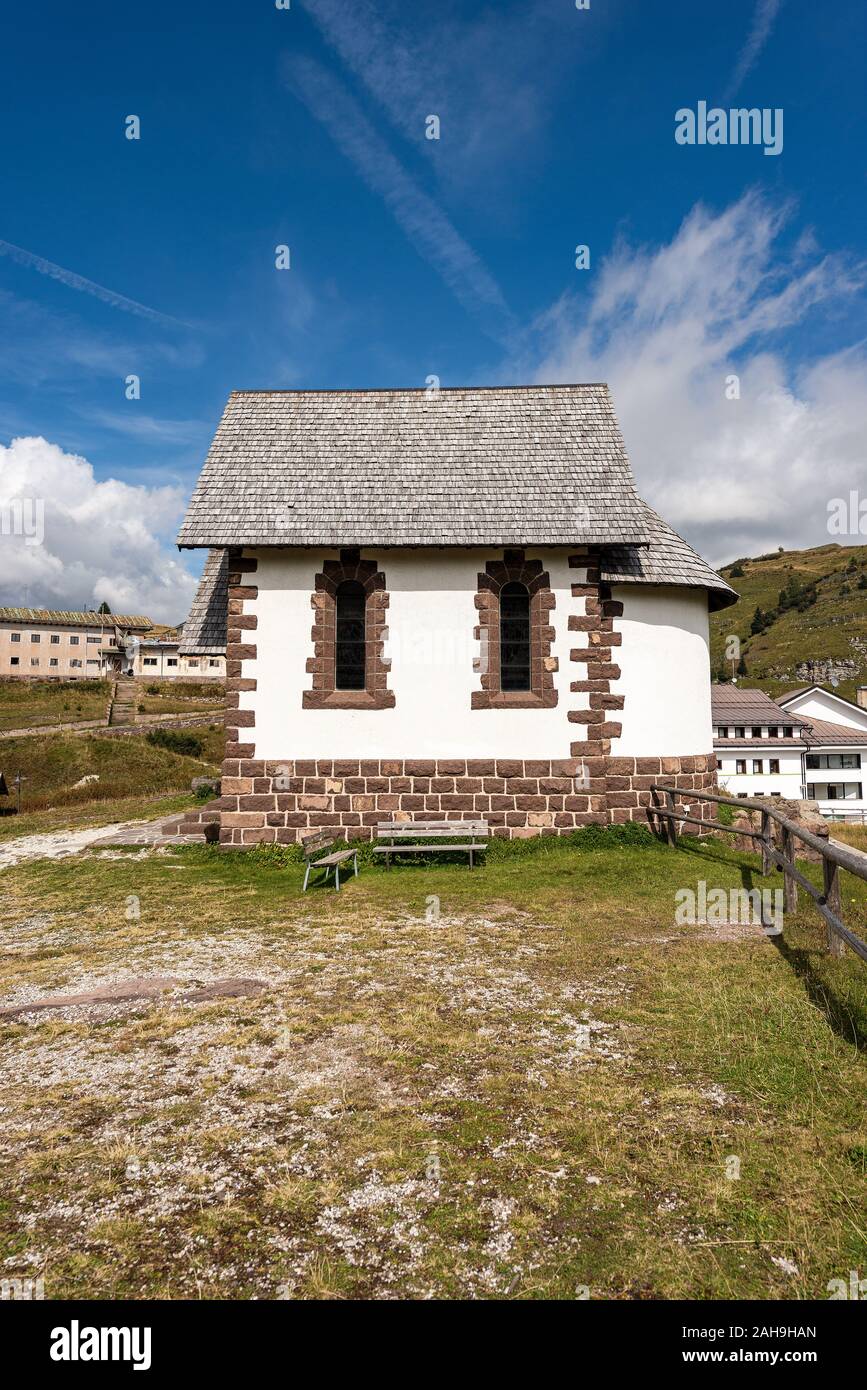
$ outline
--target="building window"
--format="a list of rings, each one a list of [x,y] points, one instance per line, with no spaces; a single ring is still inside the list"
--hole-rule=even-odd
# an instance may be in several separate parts
[[[12,666],[18,666],[20,663],[20,658],[16,656],[10,658],[10,662]]]
[[[383,654],[389,596],[385,589],[385,577],[375,560],[362,559],[358,548],[344,548],[339,551],[339,560],[324,560],[322,571],[315,576],[315,590],[310,600],[316,616],[312,630],[313,654],[307,661],[307,671],[312,675],[312,688],[302,693],[302,708],[333,709],[382,709],[394,707],[394,693],[388,689],[388,664]]]
[[[557,659],[550,654],[555,632],[550,619],[556,601],[541,560],[528,560],[523,550],[505,549],[502,560],[488,561],[483,574],[479,573],[476,606],[479,611],[479,624],[474,633],[480,644],[480,654],[473,666],[480,676],[481,689],[471,692],[471,706],[473,710],[496,708],[547,708],[557,705],[558,695],[554,681]]]
[[[53,633],[50,637],[50,644],[60,644],[60,636]]]
[[[192,669],[198,669],[199,665],[198,659],[194,659],[190,658],[188,661],[188,667]]]
[[[745,775],[746,773],[746,759],[737,759],[735,766],[736,774]]]
[[[751,730],[751,734],[752,738],[756,739],[760,739],[762,736],[762,730],[760,726],[752,726]]]
[[[98,636],[87,636],[86,640],[88,644],[99,644],[102,639]]]
[[[500,593],[500,681],[502,690],[530,691],[531,687],[530,672],[530,596],[526,586],[518,582],[510,582],[503,587]]]
[[[779,759],[769,759],[769,774],[779,774],[780,770],[780,764]]]
[[[365,689],[365,597],[362,585],[357,580],[348,580],[338,585],[335,597],[335,689],[356,691]]]
[[[752,762],[752,768],[753,774],[761,774],[763,771],[763,764],[761,759],[754,759]]]
[[[57,667],[59,663],[57,658],[50,658],[49,663],[50,667]]]
[[[734,733],[735,738],[741,739],[745,738],[745,726],[736,726]]]
[[[79,637],[76,635],[74,635],[69,637],[70,645],[76,646],[79,645]]]
[[[219,667],[220,663],[218,658],[211,658],[208,663],[209,667]]]
[[[98,658],[87,658],[87,664],[90,665],[99,666],[100,662]]]
[[[175,667],[179,664],[176,658],[167,658],[167,666],[171,667]]]
[[[862,784],[854,782],[840,782],[836,783],[816,783],[808,784],[807,791],[809,799],[826,800],[860,800],[862,795]]]
[[[144,657],[143,660],[143,666],[157,666],[157,659],[153,657]]]
[[[30,657],[30,663],[31,667],[38,667],[40,663],[38,658]]]
[[[39,644],[41,640],[41,635],[37,633],[35,634],[31,634],[30,639],[31,643]]]
[[[80,659],[71,659],[70,666],[74,668],[79,668],[83,665]]]
[[[20,632],[12,632],[10,636],[13,643],[19,643],[21,639],[21,635]]]
[[[784,726],[784,736],[787,738],[792,738],[794,735],[794,726]]]
[[[809,769],[836,770],[847,769],[858,769],[861,765],[861,758],[859,753],[847,753],[845,754],[825,754],[821,755],[811,754],[806,756],[806,764]]]

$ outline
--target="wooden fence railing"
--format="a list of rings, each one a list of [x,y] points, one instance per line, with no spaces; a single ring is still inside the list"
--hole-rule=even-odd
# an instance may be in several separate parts
[[[841,919],[842,909],[839,876],[841,868],[867,882],[867,858],[850,848],[822,839],[791,820],[774,806],[764,802],[746,804],[744,800],[700,791],[687,791],[655,783],[651,788],[654,798],[650,813],[660,818],[666,841],[672,845],[677,844],[677,823],[699,825],[705,830],[719,830],[750,837],[757,841],[762,857],[762,874],[768,876],[774,864],[784,874],[784,911],[796,911],[799,885],[809,894],[826,924],[828,949],[833,955],[842,956],[845,944],[867,962],[867,943],[848,929]],[[686,803],[701,801],[731,806],[740,811],[761,812],[761,830],[706,821],[677,810],[677,800]],[[795,841],[801,841],[820,855],[823,869],[823,886],[821,891],[797,867],[795,861]],[[775,844],[774,827],[777,827],[779,842]]]

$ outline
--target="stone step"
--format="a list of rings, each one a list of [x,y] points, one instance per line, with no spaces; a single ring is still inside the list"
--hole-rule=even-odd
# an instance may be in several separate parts
[[[172,818],[164,823],[162,828],[164,836],[199,836],[207,842],[213,842],[219,839],[220,817],[220,801],[207,803],[202,807],[191,808],[177,817]]]

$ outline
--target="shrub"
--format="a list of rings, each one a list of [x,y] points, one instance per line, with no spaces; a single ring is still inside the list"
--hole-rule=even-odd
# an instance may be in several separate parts
[[[203,748],[202,740],[194,734],[179,730],[163,729],[158,729],[150,732],[146,735],[146,739],[149,743],[180,755],[197,758],[201,756]]]
[[[637,822],[629,822],[618,826],[606,826],[592,825],[559,836],[547,835],[508,840],[494,836],[489,843],[488,858],[493,861],[549,853],[556,848],[565,845],[578,851],[607,850],[634,847],[648,848],[658,844],[657,838],[648,827]]]

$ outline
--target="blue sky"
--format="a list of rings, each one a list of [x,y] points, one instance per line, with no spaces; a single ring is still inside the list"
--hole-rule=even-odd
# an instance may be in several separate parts
[[[572,0],[410,6],[389,0],[293,0],[289,11],[268,3],[155,3],[141,6],[47,4],[19,11],[4,51],[0,101],[0,441],[7,498],[26,491],[46,498],[45,545],[7,548],[0,583],[2,601],[71,605],[105,598],[181,618],[202,557],[172,551],[173,530],[229,390],[246,387],[420,386],[432,372],[445,384],[610,378],[641,491],[716,562],[772,545],[826,543],[826,494],[858,483],[867,401],[863,353],[864,128],[867,9],[851,0],[820,8],[803,0],[733,0],[725,5],[598,0],[579,12]],[[674,111],[699,102],[784,109],[784,152],[773,158],[757,147],[682,147],[674,141]],[[741,375],[741,400],[724,400],[721,383],[730,371]],[[290,246],[292,270],[274,268],[276,245]],[[574,268],[576,244],[590,246],[590,270]],[[125,378],[140,376],[141,400],[125,400]],[[127,115],[140,116],[141,140],[124,138]],[[440,116],[440,140],[425,139],[427,115]],[[778,498],[788,491],[800,499],[783,517]],[[45,440],[10,454],[12,440]]]

